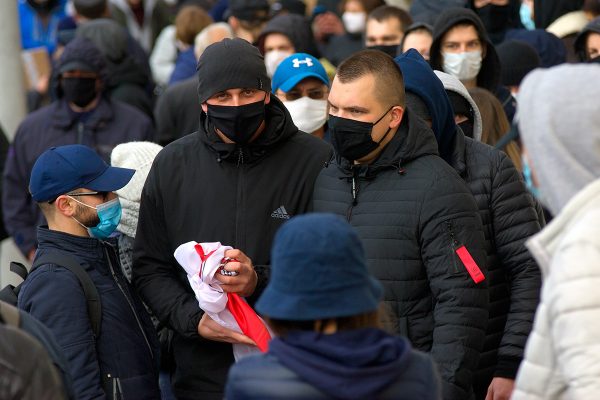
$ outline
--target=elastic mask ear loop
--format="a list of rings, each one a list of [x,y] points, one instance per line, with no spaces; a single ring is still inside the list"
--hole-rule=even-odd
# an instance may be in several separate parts
[[[391,106],[374,124],[373,122],[373,127],[377,124],[392,110],[394,106]],[[391,127],[388,127],[388,129],[384,135],[377,143],[379,145],[383,142],[391,130]]]
[[[91,206],[79,201],[73,197],[71,196],[67,196],[71,199],[80,204],[84,206],[86,206],[95,210],[97,210],[96,207]],[[70,217],[75,220],[78,224],[89,232],[89,227],[88,227],[83,224],[73,216]]]
[[[78,200],[71,196],[67,196],[70,198],[80,204],[87,207],[92,208],[92,209],[97,210],[97,207],[91,206],[82,202],[78,201]]]

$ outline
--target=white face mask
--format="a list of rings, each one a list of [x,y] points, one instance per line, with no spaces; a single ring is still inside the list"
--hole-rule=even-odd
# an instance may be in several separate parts
[[[293,121],[300,130],[307,133],[312,133],[323,126],[325,124],[327,117],[327,100],[315,100],[305,96],[293,101],[285,101],[284,104],[290,113]]]
[[[367,15],[363,12],[345,12],[342,14],[342,18],[346,31],[349,33],[359,33],[365,30]]]
[[[282,61],[293,53],[285,51],[277,50],[273,50],[266,53],[264,57],[264,60],[267,71],[268,77],[273,77],[274,74],[277,68]]]
[[[444,61],[443,66],[444,72],[454,76],[462,81],[468,81],[474,79],[478,74],[481,68],[482,60],[482,52],[478,50],[478,51],[459,53],[442,53]]]

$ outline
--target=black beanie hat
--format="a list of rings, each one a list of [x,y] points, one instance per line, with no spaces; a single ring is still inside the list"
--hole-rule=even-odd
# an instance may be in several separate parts
[[[207,47],[199,59],[197,67],[198,73],[198,91],[200,104],[204,102],[215,94],[232,88],[252,88],[271,93],[271,81],[267,74],[263,58],[258,49],[243,39],[236,38],[223,40]]]
[[[506,86],[519,86],[524,77],[533,70],[541,66],[540,58],[534,48],[525,42],[514,40],[507,40],[496,47],[496,51],[500,60],[501,66],[501,83]]]

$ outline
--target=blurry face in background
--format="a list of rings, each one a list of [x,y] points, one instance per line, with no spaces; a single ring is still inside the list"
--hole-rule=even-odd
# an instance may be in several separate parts
[[[593,32],[588,34],[586,42],[586,52],[588,59],[592,59],[600,56],[600,34]]]
[[[366,47],[372,46],[381,45],[389,46],[387,45],[398,45],[402,42],[403,34],[401,24],[399,20],[395,18],[389,18],[382,21],[378,21],[374,19],[370,19],[367,21],[365,37],[366,37]]]
[[[366,11],[363,6],[359,1],[354,0],[350,0],[345,3],[344,10],[342,16],[342,20],[344,24],[345,29],[348,33],[355,34],[362,32],[365,30],[367,15]]]
[[[459,25],[450,29],[443,37],[441,47],[442,52],[451,53],[462,53],[467,52],[482,51],[483,46],[476,29],[473,25]]]
[[[402,51],[405,52],[409,49],[413,48],[417,50],[426,60],[430,60],[430,49],[433,39],[430,33],[425,29],[420,30],[416,30],[411,32],[405,36]]]
[[[294,54],[295,50],[294,46],[290,40],[287,36],[279,33],[271,33],[266,36],[264,43],[264,50],[265,54],[271,51],[275,50],[288,52],[290,54]]]
[[[295,47],[289,38],[285,35],[278,33],[271,33],[266,36],[264,42],[264,57],[267,74],[272,77],[280,63],[287,57],[295,52]]]

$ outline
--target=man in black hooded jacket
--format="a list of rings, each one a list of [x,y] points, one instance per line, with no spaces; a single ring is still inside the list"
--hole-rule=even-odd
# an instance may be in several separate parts
[[[452,107],[443,85],[462,85],[453,77],[438,71],[434,72],[423,58],[414,49],[408,52],[396,58],[405,78],[408,105],[423,119],[431,122],[440,152],[465,181],[475,198],[484,227],[489,281],[489,322],[479,364],[474,377],[474,391],[477,399],[508,400],[514,387],[514,380],[523,356],[525,344],[532,327],[533,319],[538,302],[541,282],[539,268],[524,244],[526,239],[539,232],[540,226],[532,196],[528,192],[521,176],[506,154],[481,142],[481,125],[478,120],[474,125],[474,138],[469,138],[456,126]],[[468,92],[463,86],[460,91],[468,96]],[[460,95],[458,88],[454,93]]]
[[[508,89],[500,85],[500,62],[498,56],[481,20],[473,10],[462,8],[449,8],[439,15],[435,23],[433,31],[433,41],[430,51],[430,63],[433,69],[442,71],[457,77],[467,88],[476,87],[484,88],[495,94],[501,103],[510,122],[514,118],[516,102]]]
[[[236,248],[224,254],[237,260],[226,264],[227,270],[239,272],[237,276],[220,277],[224,290],[246,296],[251,304],[265,286],[269,272],[271,242],[278,227],[290,217],[308,211],[314,180],[326,161],[331,158],[329,145],[317,138],[298,131],[284,105],[274,96],[270,96],[271,87],[262,57],[257,49],[242,39],[227,39],[207,47],[199,61],[199,99],[202,109],[199,131],[171,143],[157,156],[144,187],[134,250],[133,280],[139,292],[158,318],[175,332],[172,345],[176,367],[173,379],[173,389],[178,399],[221,399],[228,369],[233,362],[232,343],[253,344],[246,336],[223,328],[203,313],[189,284],[184,270],[172,257],[176,247],[187,242],[219,242]]]
[[[415,348],[431,353],[443,379],[443,399],[463,400],[472,398],[472,378],[478,362],[488,318],[488,299],[483,231],[475,200],[456,172],[439,157],[435,137],[425,123],[404,107],[404,87],[401,72],[391,57],[378,50],[364,50],[352,56],[339,66],[329,95],[330,111],[329,128],[337,159],[321,172],[315,185],[314,208],[316,212],[331,212],[345,216],[358,233],[365,247],[369,269],[383,284],[388,328],[407,337]]]

